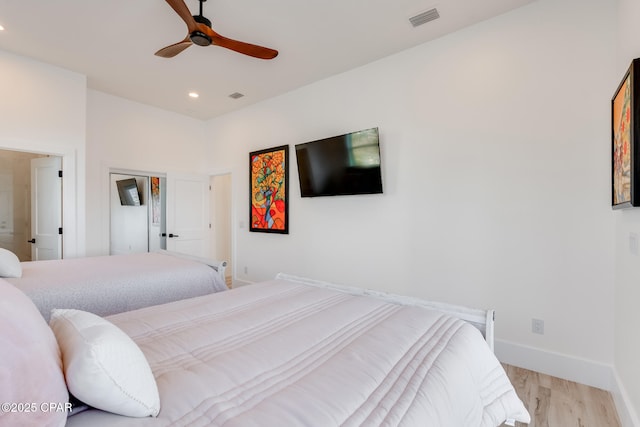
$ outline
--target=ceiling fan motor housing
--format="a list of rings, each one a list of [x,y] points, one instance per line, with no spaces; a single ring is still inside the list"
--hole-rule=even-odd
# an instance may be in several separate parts
[[[208,35],[198,30],[194,30],[190,35],[190,38],[192,42],[200,46],[209,46],[212,40]],[[201,15],[194,15],[193,17],[196,22],[203,24],[210,28],[211,28],[211,21],[203,16]]]

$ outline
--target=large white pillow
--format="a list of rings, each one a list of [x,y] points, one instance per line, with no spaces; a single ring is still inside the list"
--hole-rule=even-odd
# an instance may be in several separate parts
[[[0,277],[7,278],[18,278],[22,276],[22,271],[21,264],[17,256],[12,252],[4,248],[0,248]]]
[[[151,370],[143,353],[130,337],[113,324],[95,314],[73,309],[54,309],[51,314],[50,325],[54,332],[61,350],[66,382],[70,393],[83,402],[93,407],[118,414],[133,417],[157,416],[160,408],[160,401],[157,386]]]
[[[0,412],[0,426],[26,426],[61,427],[65,425],[68,407],[66,404],[69,398],[63,374],[60,351],[54,335],[35,305],[24,293],[3,279],[0,279],[0,402],[3,406]]]

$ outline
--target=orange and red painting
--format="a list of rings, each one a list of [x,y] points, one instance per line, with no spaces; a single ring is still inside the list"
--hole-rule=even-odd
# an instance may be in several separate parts
[[[612,135],[613,139],[612,143],[613,193],[613,206],[625,203],[631,202],[631,88],[630,75],[623,82],[613,100],[612,107]]]
[[[256,231],[288,234],[288,157],[289,151],[287,145],[250,153],[250,231]]]
[[[156,225],[160,224],[161,218],[160,181],[160,177],[151,177],[151,196],[152,218],[152,224]]]

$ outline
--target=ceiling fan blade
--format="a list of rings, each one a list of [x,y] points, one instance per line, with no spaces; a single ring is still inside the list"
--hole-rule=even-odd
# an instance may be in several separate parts
[[[165,58],[171,58],[175,56],[193,44],[188,35],[183,41],[170,45],[157,51],[154,55]]]
[[[235,40],[222,36],[208,27],[202,26],[211,39],[212,44],[222,47],[250,56],[262,59],[273,59],[278,55],[278,51],[276,50],[256,45]]]
[[[186,24],[188,28],[189,33],[193,32],[197,27],[197,24],[191,13],[189,9],[184,2],[184,0],[165,0],[183,20]]]

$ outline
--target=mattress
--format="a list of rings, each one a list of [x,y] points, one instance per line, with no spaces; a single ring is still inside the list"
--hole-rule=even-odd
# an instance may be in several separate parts
[[[441,312],[279,279],[218,293],[115,315],[107,318],[133,338],[149,361],[160,392],[161,409],[158,418],[129,418],[92,409],[70,417],[67,423],[69,427],[168,426],[452,426],[498,426],[508,418],[529,423],[529,416],[502,368],[479,331],[468,323]]]
[[[47,322],[52,308],[73,308],[87,311],[103,316],[182,299],[209,294],[228,289],[224,281],[213,266],[176,256],[166,252],[159,252],[26,262],[21,263],[22,269],[22,277],[5,279],[30,296]]]

